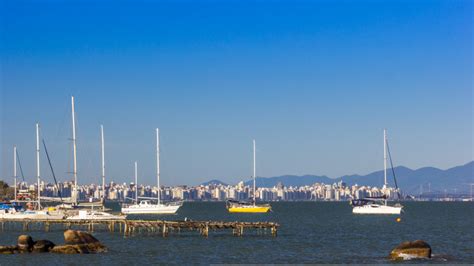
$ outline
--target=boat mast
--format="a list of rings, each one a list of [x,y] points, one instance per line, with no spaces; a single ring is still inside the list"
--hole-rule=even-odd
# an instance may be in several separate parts
[[[74,98],[74,96],[71,96],[72,119],[72,132],[73,152],[73,172],[74,182],[73,199],[75,204],[77,205],[77,161],[76,150],[76,146],[75,117]]]
[[[256,155],[255,140],[253,140],[253,199],[254,207],[256,204]]]
[[[16,202],[17,198],[17,165],[16,161],[17,155],[17,149],[16,145],[14,145],[13,152],[13,158],[14,166],[13,170],[14,170],[13,174],[14,178],[14,199]]]
[[[40,205],[40,159],[39,154],[40,156],[39,143],[39,123],[36,123],[36,166],[37,180],[37,184],[38,196],[37,194],[38,210],[42,209],[41,208]]]
[[[384,129],[384,184],[383,188],[385,189],[387,186],[387,159],[386,142],[387,139],[386,134],[386,129]]]
[[[104,142],[104,138],[103,125],[100,126],[101,132],[101,161],[102,179],[102,201],[103,209],[105,209],[105,195],[106,197],[105,190],[105,155]]]
[[[159,130],[160,129],[156,128],[156,152],[157,166],[157,170],[156,174],[157,178],[157,184],[158,188],[157,193],[157,200],[159,206],[160,204],[161,193],[160,182],[160,169],[159,158],[160,160],[159,153]]]
[[[386,129],[384,129],[384,183],[383,187],[384,193],[387,188],[387,138]],[[387,205],[387,199],[385,199],[385,205]]]
[[[138,203],[138,176],[137,165],[137,161],[135,161],[135,199],[137,205]]]

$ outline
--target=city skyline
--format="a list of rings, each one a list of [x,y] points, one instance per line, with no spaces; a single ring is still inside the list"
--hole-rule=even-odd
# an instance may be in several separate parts
[[[394,200],[402,196],[402,192],[398,189],[388,187],[382,188],[374,186],[358,185],[347,186],[342,180],[331,184],[318,183],[302,186],[286,186],[280,183],[273,187],[261,187],[256,189],[257,193],[256,199],[263,201],[288,200],[348,200],[352,198],[377,197],[384,195]],[[192,200],[215,200],[224,201],[229,199],[236,200],[248,200],[254,194],[252,186],[246,185],[241,180],[238,184],[232,185],[213,184],[194,186],[160,186],[160,191],[161,199],[169,201]],[[135,194],[138,187],[138,196],[152,199],[156,199],[158,194],[158,190],[157,186],[153,186],[141,184],[127,183],[121,183],[110,182],[105,185],[105,198],[109,200],[122,201],[133,200],[136,198]],[[59,200],[59,198],[66,200],[71,197],[73,182],[64,182],[58,183],[58,186],[50,183],[41,182],[41,197]],[[83,201],[87,201],[90,199],[101,200],[103,191],[102,185],[97,184],[80,185],[78,189],[79,193],[78,198]],[[37,185],[21,182],[19,185],[20,197],[25,197],[23,200],[31,199],[31,195],[36,194]]]
[[[380,197],[384,195],[391,200],[434,200],[456,200],[469,198],[472,202],[473,191],[471,187],[470,191],[463,192],[446,190],[442,191],[421,190],[416,193],[408,193],[403,190],[392,187],[382,187],[363,184],[354,184],[350,185],[342,181],[335,181],[331,183],[317,182],[313,184],[298,186],[290,186],[280,183],[270,187],[257,187],[256,200],[261,201],[346,201],[353,199],[360,199],[368,197]],[[161,201],[216,201],[237,200],[247,200],[253,197],[253,187],[241,181],[235,185],[217,184],[212,184],[193,186],[160,186]],[[157,186],[143,184],[125,183],[107,182],[105,186],[105,199],[115,201],[133,201],[138,187],[138,198],[156,199],[158,194]],[[73,182],[61,182],[57,185],[41,181],[41,196],[43,200],[62,200],[66,201],[70,200]],[[78,196],[81,201],[98,200],[103,198],[102,184],[88,184],[79,186],[79,192]],[[36,193],[37,185],[20,182],[18,188],[20,200],[31,200]]]
[[[416,169],[412,169],[402,166],[396,166],[393,170],[398,173],[396,174],[398,181],[399,187],[408,193],[413,193],[413,190],[418,190],[420,185],[422,187],[433,187],[435,192],[441,188],[457,189],[461,191],[468,189],[464,186],[474,184],[466,181],[472,179],[472,169],[474,161],[462,165],[458,165],[445,169],[441,169],[431,166],[427,166]],[[312,174],[300,175],[282,175],[271,177],[267,177],[257,176],[257,186],[267,188],[272,186],[270,183],[281,182],[293,187],[306,186],[316,183],[336,183],[341,181],[349,182],[350,185],[372,186],[377,187],[383,185],[383,169],[379,169],[371,172],[362,174],[356,173],[334,177],[323,175]],[[167,187],[184,186],[199,186],[211,184],[236,185],[241,182],[250,183],[254,180],[250,177],[236,177],[237,181],[232,183],[228,183],[218,178],[213,177],[209,177],[203,182],[195,183],[165,184],[161,183],[161,186]],[[133,184],[136,177],[130,176],[120,178],[109,176],[105,176],[105,183],[128,184]],[[25,176],[24,180],[19,165],[17,165],[17,182],[36,183],[36,176]],[[146,186],[156,186],[156,180],[150,177],[145,179],[138,177],[139,184]],[[54,180],[49,168],[49,172],[42,174],[41,181],[46,184],[54,184]],[[78,182],[78,186],[98,184],[103,180],[101,176],[91,177],[91,182]],[[57,182],[61,183],[74,182],[73,177],[65,178],[56,174],[56,178]],[[389,186],[395,186],[393,178],[392,169],[387,169]],[[14,182],[14,176],[0,178],[0,179],[11,186]],[[439,177],[445,178],[444,183],[440,183]],[[145,180],[153,180],[150,184]],[[312,182],[309,180],[317,180]]]
[[[257,176],[320,174],[335,177],[356,173],[364,174],[382,168],[382,130],[387,127],[395,164],[415,168],[434,166],[444,169],[474,160],[473,148],[472,57],[472,45],[471,2],[415,1],[409,6],[399,2],[378,3],[360,2],[341,5],[332,2],[264,3],[254,3],[251,9],[240,3],[192,3],[184,10],[177,3],[155,2],[137,6],[127,3],[116,6],[98,3],[90,4],[17,1],[2,3],[1,14],[3,18],[1,40],[0,174],[3,178],[12,177],[12,146],[17,144],[26,176],[34,177],[35,122],[39,122],[57,175],[62,177],[71,170],[70,96],[76,96],[79,183],[92,183],[100,174],[99,124],[105,125],[106,176],[126,179],[133,175],[133,162],[138,160],[141,176],[145,183],[153,184],[155,177],[154,128],[161,128],[161,157],[162,183],[166,185],[197,184],[216,178],[231,184],[252,174],[251,139],[257,140]],[[49,168],[43,150],[41,172],[47,175]]]

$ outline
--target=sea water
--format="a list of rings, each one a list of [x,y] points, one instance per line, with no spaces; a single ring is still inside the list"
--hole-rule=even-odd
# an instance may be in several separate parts
[[[228,213],[223,202],[185,202],[176,215],[158,216],[129,216],[133,219],[202,220],[242,221],[272,221],[280,224],[277,237],[272,237],[270,232],[263,234],[254,230],[246,230],[242,237],[233,236],[231,230],[210,231],[207,239],[195,231],[172,232],[165,239],[159,233],[151,234],[146,233],[126,236],[118,232],[112,233],[102,229],[92,233],[110,249],[107,253],[82,255],[30,254],[0,255],[0,265],[27,264],[31,265],[58,264],[83,265],[104,264],[116,265],[135,264],[159,264],[163,263],[180,264],[188,263],[199,264],[240,263],[370,263],[374,264],[391,263],[387,258],[391,250],[404,241],[423,240],[432,246],[433,259],[420,261],[422,263],[474,263],[474,202],[402,202],[405,207],[403,215],[352,215],[352,209],[348,202],[277,202],[271,203],[273,211],[265,214],[242,214]],[[35,227],[28,232],[22,232],[21,226],[15,227],[10,226],[0,232],[0,245],[13,245],[20,234],[27,233],[35,239],[48,239],[59,244],[64,242],[61,227],[55,227],[49,233]],[[113,209],[119,210],[118,204],[109,204]],[[400,216],[401,222],[395,221]]]

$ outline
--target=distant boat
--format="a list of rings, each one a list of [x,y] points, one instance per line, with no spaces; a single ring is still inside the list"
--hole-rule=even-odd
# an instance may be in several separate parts
[[[182,202],[173,202],[165,204],[161,203],[160,188],[160,175],[159,152],[159,130],[157,127],[156,132],[156,143],[157,173],[156,171],[158,189],[157,194],[157,203],[152,203],[151,200],[144,200],[138,201],[138,183],[137,164],[135,161],[135,184],[136,188],[135,197],[135,203],[129,205],[125,203],[122,207],[121,212],[125,214],[175,214],[182,205]]]
[[[73,164],[74,186],[72,198],[73,200],[73,206],[78,207],[86,207],[90,206],[92,208],[89,210],[79,210],[76,214],[70,215],[66,219],[73,220],[89,220],[120,219],[124,219],[127,217],[119,215],[115,215],[102,211],[94,210],[93,207],[96,206],[104,206],[99,202],[92,202],[92,197],[88,203],[82,203],[78,204],[77,174],[77,166],[76,143],[76,137],[75,118],[74,97],[71,97],[72,123],[72,130],[73,152]],[[103,131],[101,126],[101,142],[102,154],[104,154],[103,146]],[[104,161],[102,156],[102,176],[104,179]]]
[[[138,203],[122,207],[122,213],[127,214],[175,214],[182,205],[182,202],[163,204],[157,204],[153,203],[149,200],[142,200]]]
[[[66,220],[124,220],[126,219],[126,215],[116,215],[108,213],[107,212],[94,210],[92,205],[91,209],[89,210],[83,210],[85,209],[78,210],[77,214],[67,217]]]
[[[125,220],[127,216],[123,215],[115,215],[108,213],[99,211],[89,210],[79,210],[78,214],[73,216],[67,217],[66,220]]]
[[[0,219],[9,220],[60,220],[64,219],[65,216],[63,212],[54,213],[50,211],[46,210],[28,210],[16,212],[11,209],[7,210],[0,210]]]
[[[225,203],[227,208],[230,213],[263,213],[270,212],[271,208],[270,204],[256,204],[256,155],[255,140],[253,140],[253,201],[241,201],[229,200]]]
[[[27,203],[27,210],[14,206],[10,208],[2,208],[0,211],[0,219],[11,220],[20,220],[24,219],[35,220],[50,220],[63,219],[65,216],[64,212],[61,211],[54,208],[41,209],[40,182],[40,158],[39,154],[40,150],[39,141],[39,123],[36,123],[36,164],[37,186],[37,194],[36,209],[32,201]]]
[[[402,210],[403,206],[397,203],[396,205],[392,206],[387,204],[388,195],[384,195],[381,197],[367,197],[363,199],[354,200],[350,201],[353,206],[353,213],[358,214],[400,214]],[[383,192],[388,188],[387,177],[387,149],[388,147],[386,130],[384,128],[384,181]],[[396,183],[396,180],[394,175],[394,179]],[[393,164],[392,167],[392,172],[393,170]]]

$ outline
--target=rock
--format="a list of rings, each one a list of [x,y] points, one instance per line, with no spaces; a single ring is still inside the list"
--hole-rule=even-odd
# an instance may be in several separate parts
[[[50,252],[52,253],[69,254],[79,254],[80,252],[80,251],[77,246],[78,245],[61,245],[57,246],[53,247]]]
[[[18,238],[17,244],[18,248],[21,252],[30,252],[34,244],[34,242],[31,236],[27,235],[20,235]]]
[[[18,246],[0,246],[0,254],[13,254],[18,253]]]
[[[54,253],[65,254],[79,254],[100,253],[105,252],[107,251],[106,247],[99,242],[95,243],[83,244],[74,244],[55,246],[50,252]]]
[[[431,258],[431,246],[422,240],[417,240],[412,242],[408,241],[402,243],[392,250],[389,256],[391,260],[399,260],[414,259],[418,259]]]
[[[55,244],[52,242],[48,240],[39,240],[35,242],[33,246],[33,250],[31,251],[40,253],[44,252],[48,252],[55,247]]]
[[[107,248],[91,234],[85,232],[72,230],[65,230],[64,235],[66,244],[64,245],[57,246],[52,242],[48,240],[39,240],[34,242],[31,236],[25,235],[18,236],[18,242],[17,246],[0,246],[0,254],[9,254],[31,252],[47,252],[65,254],[78,254],[97,253],[106,252]]]
[[[66,245],[56,246],[50,251],[54,253],[69,254],[77,254],[98,253],[105,252],[107,249],[100,241],[90,234],[82,231],[70,230],[65,230],[64,235]]]
[[[70,245],[78,244],[82,244],[99,243],[99,241],[95,237],[88,233],[82,231],[70,230],[66,230],[64,233],[64,237],[66,244],[72,244]]]

